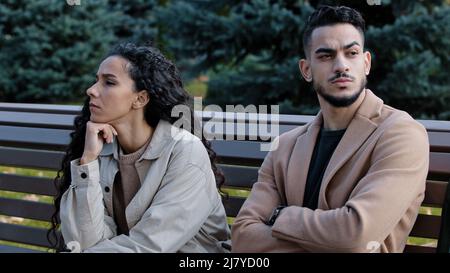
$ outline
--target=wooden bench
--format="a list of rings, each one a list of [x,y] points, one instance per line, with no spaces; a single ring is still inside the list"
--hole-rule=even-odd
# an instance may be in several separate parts
[[[69,134],[73,127],[73,119],[80,111],[80,106],[30,104],[0,103],[0,166],[6,166],[44,170],[59,170],[64,149],[70,140]],[[434,245],[419,246],[415,245],[408,245],[404,252],[449,252],[450,232],[450,193],[447,186],[450,176],[450,121],[440,121],[418,120],[427,128],[430,142],[430,166],[423,209],[416,222],[410,236],[437,240]],[[218,132],[217,127],[211,133],[235,140],[214,140],[212,144],[218,155],[220,166],[223,170],[227,179],[226,186],[232,190],[228,199],[223,201],[231,222],[237,214],[253,184],[257,179],[257,171],[267,153],[260,150],[260,144],[264,143],[273,132],[255,134],[250,129],[250,124],[257,123],[257,117],[250,115],[233,115],[224,117],[224,113],[203,112],[203,120],[226,120],[226,126],[241,125],[245,127],[245,132],[226,135]],[[49,222],[54,207],[48,203],[5,197],[0,192],[0,240],[23,244],[19,246],[11,246],[0,242],[0,252],[31,252],[44,250],[50,246],[46,237],[46,229],[1,221],[3,219],[27,219]],[[0,191],[4,191],[47,196],[54,196],[55,192],[52,178],[20,175],[0,172]],[[279,115],[279,134],[311,121],[313,116]],[[436,213],[442,215],[428,215],[429,210]],[[34,246],[41,247],[37,250],[29,249]]]

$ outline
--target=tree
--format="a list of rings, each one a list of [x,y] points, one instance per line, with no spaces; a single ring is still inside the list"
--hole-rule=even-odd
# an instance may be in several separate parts
[[[66,1],[54,0],[48,1],[44,0],[28,1],[5,0],[0,3],[0,64],[2,68],[0,72],[0,101],[40,102],[52,102],[77,99],[85,95],[85,90],[95,79],[94,75],[96,71],[100,58],[104,55],[115,39],[114,30],[118,14],[110,10],[107,1],[81,1],[81,5],[68,5]]]
[[[115,33],[119,41],[128,41],[141,44],[157,40],[158,32],[158,28],[157,21],[154,14],[156,7],[160,6],[159,0],[129,0],[125,1],[119,0],[110,0],[109,4],[112,10],[116,11],[120,16],[114,20],[119,21]]]
[[[422,1],[382,1],[382,5],[370,5],[365,1],[348,1],[254,0],[247,1],[177,1],[161,12],[159,18],[167,27],[165,35],[169,37],[170,47],[177,58],[192,60],[189,70],[209,74],[207,103],[226,104],[280,104],[282,113],[293,113],[314,114],[318,109],[316,96],[309,85],[301,79],[297,65],[298,59],[304,56],[301,39],[306,19],[319,4],[348,5],[361,11],[368,25],[367,40],[367,47],[374,55],[372,72],[369,78],[369,86],[388,103],[395,107],[406,110],[416,117],[431,118],[450,118],[449,99],[449,77],[445,75],[449,69],[449,4],[442,0]]]

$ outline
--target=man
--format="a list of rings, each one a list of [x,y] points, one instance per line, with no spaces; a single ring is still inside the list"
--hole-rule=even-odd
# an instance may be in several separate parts
[[[303,78],[312,84],[317,94],[321,110],[312,122],[281,135],[278,148],[269,153],[259,171],[259,177],[236,219],[232,229],[232,251],[240,252],[402,252],[409,234],[417,217],[420,205],[423,200],[429,159],[429,147],[426,130],[406,113],[385,105],[382,100],[365,87],[371,64],[371,54],[364,50],[364,38],[365,24],[363,18],[356,10],[346,7],[334,7],[324,6],[315,11],[309,18],[303,38],[306,59],[300,60],[299,65]]]

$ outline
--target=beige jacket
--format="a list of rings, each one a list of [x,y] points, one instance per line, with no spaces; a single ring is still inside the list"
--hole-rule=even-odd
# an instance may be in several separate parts
[[[72,184],[62,197],[60,213],[62,234],[66,242],[72,247],[79,246],[82,252],[226,252],[221,243],[230,239],[230,233],[221,199],[217,189],[207,152],[200,140],[185,130],[175,128],[167,121],[160,121],[148,147],[140,159],[135,163],[141,184],[140,189],[126,208],[126,217],[130,231],[130,235],[116,235],[116,225],[112,217],[112,197],[113,181],[118,168],[117,141],[105,145],[98,159],[85,165],[79,165],[79,159],[71,162]]]
[[[317,211],[302,207],[307,174],[316,139],[323,120],[321,113],[310,123],[279,136],[279,148],[269,153],[259,171],[258,181],[254,185],[250,195],[244,204],[232,228],[232,251],[237,252],[367,252],[374,250],[380,252],[402,252],[409,234],[417,217],[420,205],[423,200],[429,160],[429,146],[426,130],[406,113],[387,106],[369,90],[365,90],[366,96],[333,154],[326,169],[321,185]],[[270,217],[274,208],[280,204],[286,205],[272,227],[263,223]]]

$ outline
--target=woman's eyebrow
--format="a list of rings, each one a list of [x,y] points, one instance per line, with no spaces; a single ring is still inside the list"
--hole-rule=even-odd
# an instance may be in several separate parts
[[[99,75],[102,76],[100,77],[107,78],[117,78],[114,74],[104,73]],[[97,73],[96,78],[97,80],[99,76]]]

